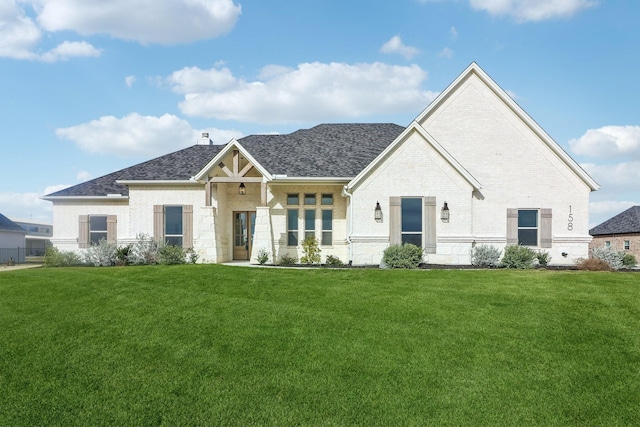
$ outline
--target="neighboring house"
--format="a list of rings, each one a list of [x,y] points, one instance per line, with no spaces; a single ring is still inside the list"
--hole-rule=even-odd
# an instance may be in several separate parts
[[[196,250],[203,262],[256,261],[258,250],[267,250],[276,262],[284,254],[300,257],[305,236],[318,238],[323,261],[329,254],[356,265],[379,265],[385,248],[394,243],[411,242],[424,247],[428,263],[469,264],[471,251],[475,245],[492,245],[502,249],[507,245],[520,244],[550,253],[554,264],[570,264],[589,253],[588,214],[590,192],[599,189],[598,184],[474,62],[406,128],[392,124],[325,124],[284,135],[254,135],[213,146],[205,134],[202,143],[43,197],[53,203],[53,244],[63,250],[80,250],[104,238],[118,244],[132,243],[141,232],[160,240]]]
[[[25,263],[25,239],[26,231],[19,225],[14,222],[4,215],[0,214],[0,264],[5,264],[12,260],[16,263]]]
[[[53,234],[52,229],[52,224],[45,223],[41,221],[35,221],[27,219],[12,218],[13,221],[27,231],[26,238],[26,256],[44,256],[47,247],[51,246],[50,240]]]
[[[635,255],[637,259],[640,259],[640,206],[634,206],[591,229],[589,233],[593,238],[590,247],[607,247],[619,251],[623,250],[631,253]]]

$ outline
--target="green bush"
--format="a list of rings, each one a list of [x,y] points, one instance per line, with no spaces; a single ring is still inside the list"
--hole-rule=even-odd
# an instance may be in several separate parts
[[[138,234],[136,237],[136,241],[131,247],[127,255],[127,260],[130,265],[143,265],[158,264],[158,261],[160,245],[151,237],[145,234]]]
[[[623,258],[625,253],[623,252],[616,251],[610,248],[604,247],[597,247],[592,250],[593,257],[601,260],[606,262],[613,270],[617,270],[623,267]]]
[[[622,263],[624,267],[630,268],[636,266],[637,262],[637,260],[634,254],[630,253],[626,252],[628,253],[625,253],[622,259]]]
[[[158,255],[158,263],[162,265],[186,264],[186,256],[185,252],[182,247],[173,245],[165,245],[160,248]]]
[[[326,258],[326,265],[334,267],[344,266],[344,263],[337,257],[332,255],[328,255]]]
[[[129,253],[131,250],[132,245],[127,245],[119,247],[118,247],[116,251],[116,258],[115,265],[121,266],[130,264],[129,263],[128,258]]]
[[[77,253],[70,251],[61,251],[52,246],[47,248],[45,252],[44,263],[44,267],[56,267],[75,266],[83,264],[80,257]]]
[[[84,254],[85,263],[91,265],[98,267],[112,266],[116,264],[117,249],[117,245],[113,243],[108,243],[105,239],[101,239],[97,245],[95,244],[88,248]]]
[[[304,239],[302,246],[303,248],[303,255],[300,260],[302,264],[319,264],[321,261],[321,256],[320,254],[321,250],[318,245],[318,241],[315,236],[310,236]]]
[[[257,255],[257,260],[260,265],[264,265],[265,264],[269,261],[270,257],[270,252],[263,248],[259,248]]]
[[[526,246],[514,245],[510,245],[505,248],[504,256],[500,265],[506,268],[529,269],[534,266],[534,260],[536,260],[536,252],[532,249]]]
[[[413,244],[404,244],[402,245],[398,244],[387,247],[383,254],[383,262],[386,267],[391,268],[418,268],[423,258],[423,249]]]
[[[485,268],[494,268],[498,266],[500,258],[502,251],[494,246],[486,245],[479,245],[472,248],[471,255],[471,264],[478,267]]]
[[[186,262],[190,264],[196,264],[199,258],[199,254],[192,248],[188,248],[185,252],[185,254]]]
[[[551,257],[548,252],[544,251],[536,253],[536,258],[537,260],[539,265],[544,267],[548,265],[551,260]]]
[[[279,263],[279,265],[287,266],[292,265],[294,265],[298,263],[297,257],[288,255],[289,254],[286,254],[281,256]]]

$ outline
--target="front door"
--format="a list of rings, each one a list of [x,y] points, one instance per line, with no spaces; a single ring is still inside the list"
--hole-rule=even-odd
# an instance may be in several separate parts
[[[233,260],[249,260],[251,255],[252,244],[255,227],[256,211],[238,211],[234,213],[234,243]]]

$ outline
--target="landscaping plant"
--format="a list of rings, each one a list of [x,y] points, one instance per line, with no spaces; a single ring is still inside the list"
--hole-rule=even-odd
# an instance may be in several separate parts
[[[386,267],[391,268],[406,268],[410,269],[414,268],[418,268],[423,259],[423,250],[422,248],[412,244],[396,244],[388,247],[383,254],[383,262]]]
[[[500,265],[506,268],[525,269],[533,268],[536,257],[536,252],[532,249],[526,246],[518,245],[510,245],[505,248],[504,255]]]
[[[305,238],[302,245],[303,251],[303,255],[300,260],[301,263],[306,264],[320,264],[321,260],[321,250],[318,245],[318,239],[314,236],[310,236]]]
[[[472,248],[471,257],[471,264],[477,267],[484,268],[494,268],[499,266],[499,262],[502,251],[494,246],[488,245],[478,245]]]

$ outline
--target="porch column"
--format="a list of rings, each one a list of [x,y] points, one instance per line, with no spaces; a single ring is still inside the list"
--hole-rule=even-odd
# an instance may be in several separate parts
[[[250,262],[256,264],[258,263],[257,259],[259,251],[262,249],[266,250],[270,255],[269,263],[274,262],[274,249],[273,236],[270,213],[270,208],[266,206],[256,207],[256,214],[255,227]]]
[[[218,255],[215,231],[216,209],[211,206],[201,206],[196,217],[194,219],[194,248],[199,256],[198,263],[208,263],[217,262],[217,253]]]

